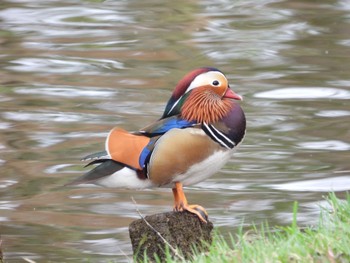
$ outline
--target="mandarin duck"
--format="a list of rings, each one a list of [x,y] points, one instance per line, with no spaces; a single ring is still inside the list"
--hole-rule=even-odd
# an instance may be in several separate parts
[[[216,68],[205,67],[194,70],[183,77],[176,86],[166,106],[162,117],[150,125],[136,132],[128,132],[120,128],[115,128],[111,130],[106,139],[104,151],[86,156],[83,160],[91,162],[85,166],[98,165],[85,174],[67,185],[73,185],[90,183],[107,187],[138,189],[157,187],[167,187],[172,188],[174,199],[174,211],[186,211],[196,214],[202,222],[206,222],[207,214],[204,208],[198,205],[189,205],[183,191],[183,187],[197,183],[216,173],[230,158],[233,150],[241,143],[245,135],[246,123],[244,112],[234,100],[242,100],[242,97],[232,91],[224,74]]]

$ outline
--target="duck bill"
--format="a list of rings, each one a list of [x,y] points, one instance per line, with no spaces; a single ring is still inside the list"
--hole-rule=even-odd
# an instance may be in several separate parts
[[[228,87],[223,97],[226,98],[228,98],[238,100],[243,100],[243,97],[239,95],[234,92]]]

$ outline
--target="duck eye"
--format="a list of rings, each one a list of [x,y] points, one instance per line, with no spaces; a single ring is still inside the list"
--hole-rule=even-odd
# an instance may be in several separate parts
[[[220,82],[218,80],[214,80],[212,83],[213,86],[219,86]]]

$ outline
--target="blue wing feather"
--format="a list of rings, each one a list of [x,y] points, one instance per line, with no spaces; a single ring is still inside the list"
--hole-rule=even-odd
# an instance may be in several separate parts
[[[189,121],[182,119],[178,116],[172,116],[167,118],[161,119],[150,125],[141,130],[140,132],[148,136],[155,136],[163,134],[172,129],[177,128],[183,129],[184,128],[191,127],[197,124],[197,122],[193,121]]]

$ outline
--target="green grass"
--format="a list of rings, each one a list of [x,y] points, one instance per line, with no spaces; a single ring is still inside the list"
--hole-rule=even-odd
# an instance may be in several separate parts
[[[296,219],[297,211],[297,204],[294,205],[293,221],[291,225],[286,227],[277,227],[271,228],[266,224],[259,227],[252,227],[249,231],[238,230],[238,233],[232,233],[231,240],[227,241],[219,234],[215,234],[214,241],[210,246],[209,252],[199,254],[195,254],[191,262],[209,263],[214,262],[300,262],[350,262],[350,195],[347,194],[346,200],[340,200],[333,194],[329,194],[326,198],[329,206],[321,208],[321,213],[318,225],[300,228],[297,223]],[[169,256],[168,262],[182,262],[178,259],[171,260]]]

